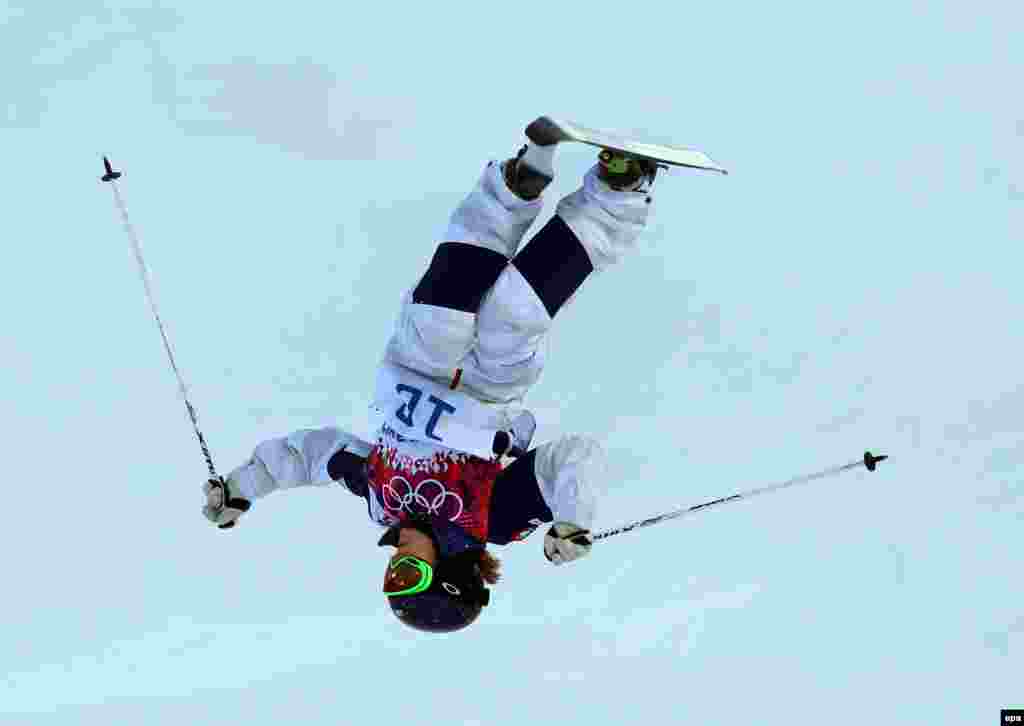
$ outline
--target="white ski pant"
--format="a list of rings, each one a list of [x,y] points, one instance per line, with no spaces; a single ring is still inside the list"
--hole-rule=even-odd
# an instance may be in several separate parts
[[[523,237],[542,209],[542,199],[524,202],[505,186],[500,162],[489,162],[476,186],[451,215],[445,242],[440,245],[426,274],[404,295],[396,328],[386,350],[387,359],[448,385],[458,374],[460,388],[482,401],[501,404],[521,401],[528,389],[538,380],[545,362],[546,337],[558,310],[568,303],[588,276],[619,261],[635,244],[650,211],[647,193],[613,191],[598,178],[596,165],[586,173],[581,188],[559,201],[555,215],[520,252]]]
[[[633,248],[651,210],[648,193],[614,191],[598,178],[596,165],[586,173],[581,188],[559,201],[555,214],[520,251],[522,239],[542,209],[542,200],[524,201],[506,187],[500,162],[488,163],[477,185],[452,213],[444,242],[438,248],[426,273],[404,296],[396,328],[386,348],[385,358],[447,385],[456,385],[483,403],[519,404],[544,369],[547,335],[557,312],[573,298],[587,277],[614,264]],[[535,448],[533,475],[555,521],[571,521],[590,528],[594,515],[595,492],[604,482],[605,461],[601,445],[588,437],[567,435]]]

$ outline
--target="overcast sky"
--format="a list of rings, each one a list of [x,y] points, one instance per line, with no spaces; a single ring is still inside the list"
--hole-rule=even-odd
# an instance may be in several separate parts
[[[8,402],[0,643],[0,724],[451,723],[501,726],[528,723],[820,724],[988,724],[1007,706],[1024,707],[1024,544],[1024,386],[1021,382],[1024,214],[1023,10],[1011,2],[709,3],[451,3],[107,4],[45,1],[0,5],[3,284],[0,389]],[[402,293],[426,266],[450,213],[490,159],[507,158],[522,142],[522,127],[542,113],[697,146],[732,170],[730,177],[682,172],[658,180],[653,218],[635,256],[591,282],[556,324],[548,370],[527,401],[539,418],[538,443],[566,431],[598,437],[609,451],[611,478],[597,518],[600,529],[856,459],[867,447],[893,456],[875,475],[862,471],[602,541],[589,559],[556,570],[543,560],[541,536],[500,550],[507,574],[475,627],[448,637],[421,637],[392,618],[379,591],[384,558],[362,504],[339,488],[287,492],[260,501],[235,531],[217,532],[199,514],[204,469],[107,187],[97,180],[104,152],[126,173],[120,185],[153,273],[160,306],[219,469],[229,471],[262,439],[312,425],[364,428],[373,375]],[[589,146],[560,148],[548,207],[574,188],[596,154]]]

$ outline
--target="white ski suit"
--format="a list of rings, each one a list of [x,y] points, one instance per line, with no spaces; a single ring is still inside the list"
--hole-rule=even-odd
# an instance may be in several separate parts
[[[499,162],[490,162],[473,190],[453,212],[446,235],[425,275],[402,298],[400,313],[379,368],[373,407],[382,419],[373,443],[334,427],[303,430],[259,444],[251,458],[228,475],[240,495],[253,500],[278,489],[343,481],[351,491],[366,498],[370,518],[387,527],[420,510],[445,515],[480,539],[500,544],[525,537],[543,521],[568,521],[590,529],[595,514],[595,486],[605,478],[601,445],[588,437],[566,435],[539,446],[503,469],[490,448],[495,432],[508,429],[530,387],[537,381],[544,366],[547,334],[557,311],[571,300],[587,276],[620,260],[635,244],[650,210],[647,192],[616,192],[598,178],[596,165],[585,175],[582,187],[559,202],[555,215],[520,252],[521,240],[542,209],[542,200],[523,201],[507,188]]]

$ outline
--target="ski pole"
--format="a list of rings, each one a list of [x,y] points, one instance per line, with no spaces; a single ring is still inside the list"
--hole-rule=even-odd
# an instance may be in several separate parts
[[[113,170],[108,159],[103,157],[105,173],[101,180],[111,184],[115,202],[130,241],[148,302],[158,327],[170,364],[179,384],[179,390],[184,400],[187,411],[207,465],[210,479],[219,480],[208,446],[198,424],[198,414],[189,399],[186,385],[174,358],[173,352],[156,304],[148,271],[142,253],[141,245],[134,227],[131,223],[123,200],[120,194],[116,181],[122,174]]]
[[[819,479],[829,477],[863,465],[870,471],[875,471],[878,463],[888,458],[887,455],[874,455],[868,450],[861,459],[844,465],[834,467],[808,475],[800,476],[778,484],[752,489],[689,507],[668,512],[598,533],[593,536],[594,541],[603,539],[639,528],[678,518],[728,502],[749,499],[762,494],[780,490]]]

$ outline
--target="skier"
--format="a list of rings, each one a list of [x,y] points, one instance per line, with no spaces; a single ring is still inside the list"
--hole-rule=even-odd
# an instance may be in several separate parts
[[[569,434],[530,449],[537,422],[521,401],[540,375],[545,361],[546,337],[554,319],[590,275],[619,261],[634,245],[648,218],[651,188],[658,168],[654,162],[603,149],[578,190],[559,201],[555,214],[520,251],[521,240],[542,209],[544,190],[554,178],[553,157],[558,139],[540,119],[526,127],[528,142],[512,159],[487,164],[477,185],[452,213],[446,234],[423,277],[403,297],[397,323],[378,369],[374,406],[381,419],[372,443],[335,427],[302,430],[258,444],[251,458],[222,479],[206,482],[204,515],[221,529],[233,527],[254,501],[274,491],[299,486],[339,483],[366,501],[370,518],[387,529],[377,545],[392,547],[382,588],[393,613],[407,626],[431,632],[455,631],[473,623],[489,600],[488,587],[499,580],[500,562],[486,548],[524,539],[543,523],[552,523],[544,538],[544,557],[558,566],[589,554],[593,541],[590,530],[595,512],[594,486],[604,477],[604,455],[597,441]]]

